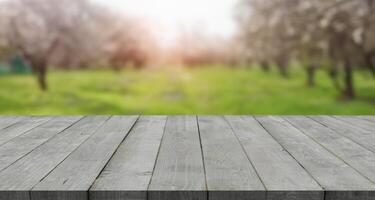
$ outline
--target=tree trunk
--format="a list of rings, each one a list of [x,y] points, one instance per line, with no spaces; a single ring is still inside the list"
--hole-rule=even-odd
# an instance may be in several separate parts
[[[270,67],[268,62],[267,61],[263,61],[260,63],[261,69],[265,72],[269,72],[270,71]]]
[[[353,81],[353,70],[349,61],[345,61],[344,68],[344,84],[345,86],[343,91],[342,92],[343,97],[344,99],[351,100],[355,98],[354,86]]]
[[[117,72],[121,71],[121,67],[120,66],[121,64],[116,63],[112,63],[111,65],[113,70],[117,73]]]
[[[134,61],[134,65],[135,69],[139,70],[143,69],[145,65],[144,61],[137,59]]]
[[[313,65],[309,64],[307,67],[306,71],[307,73],[307,86],[310,87],[314,87],[315,85],[315,77],[316,67]]]
[[[373,63],[372,55],[366,55],[364,56],[365,64],[366,64],[368,68],[371,72],[374,78],[375,78],[375,63]]]
[[[342,89],[341,85],[340,84],[338,77],[339,73],[338,75],[338,69],[339,68],[336,67],[332,68],[329,72],[329,74],[332,80],[334,87],[339,91],[343,90]]]
[[[282,65],[278,65],[280,73],[282,76],[282,77],[287,78],[289,77],[287,67],[285,64],[280,64]]]
[[[40,64],[34,68],[35,70],[36,76],[37,74],[37,79],[39,87],[42,91],[47,91],[48,89],[47,81],[46,80],[47,68],[46,64]]]
[[[286,58],[279,58],[277,62],[277,66],[281,75],[283,76],[281,77],[288,78],[289,76],[288,71],[287,66],[288,68],[288,60],[287,62]]]

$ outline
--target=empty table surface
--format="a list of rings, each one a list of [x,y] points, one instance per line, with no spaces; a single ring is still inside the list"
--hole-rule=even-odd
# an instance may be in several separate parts
[[[0,200],[168,200],[340,200],[375,200],[375,116],[370,116],[0,116]]]

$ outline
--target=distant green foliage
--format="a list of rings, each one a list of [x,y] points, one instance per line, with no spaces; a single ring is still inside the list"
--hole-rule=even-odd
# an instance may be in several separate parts
[[[30,74],[31,72],[31,68],[20,56],[16,56],[11,59],[9,65],[10,63],[10,68],[12,73],[23,74]]]
[[[2,75],[8,73],[9,70],[7,64],[3,63],[0,61],[0,75]]]
[[[375,80],[367,74],[356,72],[356,85],[358,97],[355,101],[343,102],[338,100],[339,94],[333,87],[325,72],[317,73],[317,88],[305,88],[305,74],[299,70],[292,70],[290,80],[282,79],[277,72],[273,71],[267,74],[257,69],[232,69],[221,67],[207,68],[183,69],[171,68],[159,70],[126,70],[121,72],[105,71],[52,71],[48,76],[50,90],[44,93],[39,90],[32,75],[12,75],[0,77],[0,114],[30,114],[37,115],[66,114],[185,114],[375,114]]]
[[[8,61],[0,60],[0,75],[9,74],[9,73],[20,74],[31,74],[32,72],[32,70],[30,66],[19,56],[14,56]]]

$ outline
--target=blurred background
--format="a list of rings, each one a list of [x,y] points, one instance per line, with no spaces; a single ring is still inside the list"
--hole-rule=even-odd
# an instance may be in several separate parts
[[[375,0],[156,0],[0,0],[0,114],[161,114],[375,114]]]

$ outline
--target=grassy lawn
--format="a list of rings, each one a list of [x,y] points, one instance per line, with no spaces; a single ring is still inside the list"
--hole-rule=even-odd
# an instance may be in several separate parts
[[[146,70],[142,71],[126,70],[119,72],[97,70],[93,71],[50,71],[48,78],[50,90],[44,93],[38,90],[34,77],[30,75],[9,75],[0,77],[0,114],[29,114],[40,115],[63,114],[375,114],[375,81],[372,77],[356,72],[356,88],[358,96],[357,100],[350,102],[338,101],[338,93],[333,87],[330,80],[324,72],[320,72],[317,77],[318,83],[315,88],[306,88],[305,83],[305,77],[302,71],[294,70],[290,80],[281,79],[275,71],[268,74],[256,69],[232,69],[217,67],[212,68],[190,69],[173,68],[166,70]]]

